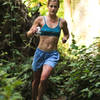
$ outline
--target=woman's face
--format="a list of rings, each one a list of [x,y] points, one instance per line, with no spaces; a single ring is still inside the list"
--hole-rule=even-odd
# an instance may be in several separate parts
[[[50,1],[49,5],[48,6],[48,10],[50,15],[56,15],[56,14],[58,10],[58,3],[55,1]]]

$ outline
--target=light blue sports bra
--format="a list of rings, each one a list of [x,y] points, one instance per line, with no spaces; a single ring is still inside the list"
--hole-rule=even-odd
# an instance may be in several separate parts
[[[46,21],[46,17],[44,15],[44,22],[45,22],[44,26],[41,28],[40,33],[41,31],[40,35],[43,36],[55,36],[59,37],[61,32],[61,29],[59,23],[60,25],[60,19],[59,17],[58,24],[55,28],[51,28],[47,26]]]

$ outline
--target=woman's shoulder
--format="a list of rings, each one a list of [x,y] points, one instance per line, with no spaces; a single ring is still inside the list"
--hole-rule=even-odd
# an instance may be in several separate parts
[[[64,18],[60,18],[60,25],[62,29],[63,27],[64,26],[68,23],[67,22]]]
[[[44,18],[43,17],[45,16],[38,16],[35,21],[37,21],[38,25],[43,26],[44,22]]]
[[[43,17],[45,16],[39,16],[35,19],[39,20],[43,20]]]
[[[60,18],[60,20],[62,24],[67,23],[67,22],[64,18]]]
[[[43,16],[38,16],[35,20],[35,22],[40,23],[43,21]]]

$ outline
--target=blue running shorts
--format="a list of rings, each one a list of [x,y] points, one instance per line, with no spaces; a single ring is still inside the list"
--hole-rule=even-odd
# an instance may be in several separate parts
[[[49,52],[41,50],[38,48],[37,48],[35,52],[32,64],[32,68],[35,72],[36,71],[41,68],[44,64],[46,64],[54,68],[55,66],[59,60],[60,56],[58,52],[59,51],[54,50]]]

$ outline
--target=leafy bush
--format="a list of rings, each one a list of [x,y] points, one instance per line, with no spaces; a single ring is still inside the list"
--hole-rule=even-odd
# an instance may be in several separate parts
[[[31,91],[30,93],[31,89],[32,75],[32,71],[30,67],[31,67],[32,58],[26,58],[28,57],[24,58],[22,55],[21,58],[22,59],[24,59],[19,62],[15,60],[17,60],[17,58],[10,61],[9,61],[2,59],[0,62],[0,100],[30,100],[31,98]]]
[[[100,54],[98,54],[98,49],[100,48],[97,48],[94,44],[88,48],[84,47],[76,49],[72,53],[74,52],[74,55],[77,56],[77,59],[72,61],[71,62],[68,66],[69,66],[73,69],[70,72],[69,76],[70,76],[69,80],[65,84],[66,90],[65,88],[66,93],[68,93],[71,97],[71,100],[77,100],[81,99],[82,100],[98,100],[98,97],[100,97],[100,74],[99,76],[100,70]],[[73,96],[74,98],[74,99],[72,99]],[[76,97],[76,99],[75,98]]]
[[[22,100],[22,97],[19,91],[16,90],[17,87],[22,84],[22,81],[16,79],[16,77],[9,78],[9,74],[8,74],[5,72],[1,70],[0,71],[0,100]]]
[[[89,47],[88,48],[84,46],[79,47],[76,45],[74,39],[72,44],[67,52],[66,57],[64,54],[64,56],[60,61],[53,74],[50,78],[51,81],[57,85],[56,91],[56,93],[58,89],[59,91],[60,92],[55,94],[63,95],[67,95],[69,99],[70,100],[99,100],[100,94],[100,61],[100,47],[99,49],[100,43],[100,37],[96,42]]]

